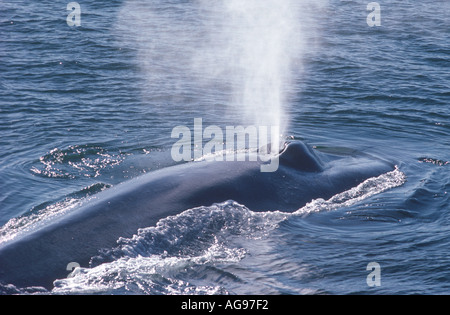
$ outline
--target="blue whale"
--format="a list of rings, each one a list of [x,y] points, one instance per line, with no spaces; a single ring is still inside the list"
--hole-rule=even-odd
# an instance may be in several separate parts
[[[149,173],[104,191],[87,200],[79,207],[44,225],[23,233],[11,240],[0,244],[0,282],[18,287],[29,287],[36,286],[52,289],[54,281],[66,277],[68,273],[66,267],[73,261],[84,267],[89,267],[91,258],[98,255],[100,249],[112,249],[120,237],[132,237],[138,229],[156,225],[160,219],[183,212],[188,209],[232,200],[244,205],[254,211],[275,211],[294,212],[314,199],[321,198],[328,199],[337,194],[356,186],[365,180],[393,170],[394,166],[391,162],[361,154],[345,155],[327,154],[317,151],[299,140],[286,143],[279,155],[279,166],[276,172],[268,173],[260,172],[261,161],[249,162],[213,162],[205,161],[186,163]]]

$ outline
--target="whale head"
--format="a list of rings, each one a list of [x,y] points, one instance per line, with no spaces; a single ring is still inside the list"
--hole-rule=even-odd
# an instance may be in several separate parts
[[[296,141],[294,142],[289,142],[285,143],[284,147],[280,153],[279,159],[281,164],[285,166],[290,167],[294,169],[306,172],[322,172],[324,168],[323,163],[311,147],[304,143],[300,141]]]

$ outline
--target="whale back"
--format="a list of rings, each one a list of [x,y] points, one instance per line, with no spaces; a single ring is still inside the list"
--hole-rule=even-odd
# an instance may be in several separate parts
[[[152,172],[113,187],[98,194],[87,200],[83,204],[44,224],[38,224],[35,229],[28,229],[16,238],[4,243],[0,243],[0,282],[16,285],[20,287],[41,286],[52,289],[54,280],[66,277],[68,264],[75,262],[82,266],[89,266],[92,258],[99,254],[99,250],[115,248],[120,237],[130,238],[140,229],[156,225],[161,218],[179,214],[185,210],[231,200],[244,205],[253,211],[276,211],[293,212],[312,200],[317,198],[328,199],[336,194],[352,188],[366,179],[393,170],[389,163],[366,157],[357,157],[349,156],[336,159],[320,152],[315,153],[313,148],[296,140],[285,145],[279,156],[280,167],[275,173],[262,173],[260,169],[261,162],[198,162],[188,163]]]

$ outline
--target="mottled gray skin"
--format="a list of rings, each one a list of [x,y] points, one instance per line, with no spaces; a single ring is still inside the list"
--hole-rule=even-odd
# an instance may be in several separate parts
[[[156,171],[119,185],[98,194],[80,207],[45,225],[0,245],[0,281],[5,284],[12,284],[18,287],[40,286],[52,290],[54,280],[67,277],[68,272],[66,268],[69,263],[74,262],[88,268],[91,257],[96,256],[100,249],[109,249],[114,247],[120,237],[131,237],[138,229],[155,225],[160,219],[183,212],[188,209],[233,200],[255,211],[267,211],[278,210],[286,212],[293,212],[317,197],[327,199],[338,193],[348,190],[367,179],[393,170],[394,166],[390,163],[372,157],[362,156],[335,156],[317,152],[303,143],[298,141],[287,144],[280,154],[278,171],[271,173],[264,173],[260,171],[261,162],[193,162]]]

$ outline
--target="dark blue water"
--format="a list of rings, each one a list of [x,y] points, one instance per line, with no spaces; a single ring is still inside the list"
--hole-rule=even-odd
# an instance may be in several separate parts
[[[450,54],[449,25],[450,1],[381,1],[381,27],[368,27],[366,1],[353,1],[323,1],[314,7],[304,4],[310,18],[303,32],[304,44],[300,60],[291,67],[294,77],[286,88],[288,96],[284,109],[289,123],[286,136],[304,140],[322,150],[354,150],[391,158],[397,162],[398,172],[376,180],[374,195],[361,188],[363,197],[347,196],[347,202],[318,203],[291,215],[280,213],[254,213],[243,205],[229,203],[192,210],[143,230],[134,238],[119,243],[129,251],[125,257],[91,268],[79,269],[74,278],[58,281],[54,293],[159,294],[439,294],[450,293],[450,86]],[[192,126],[194,118],[203,117],[205,124],[224,126],[240,121],[240,112],[227,106],[232,93],[228,82],[196,80],[198,74],[190,66],[202,36],[214,35],[213,23],[205,17],[214,6],[207,7],[202,1],[141,1],[135,0],[81,1],[81,27],[69,27],[66,22],[68,1],[52,1],[0,3],[0,224],[3,238],[43,217],[49,218],[86,197],[141,174],[175,164],[170,156],[172,128],[178,125]],[[373,261],[381,266],[381,286],[368,287],[366,266]]]

